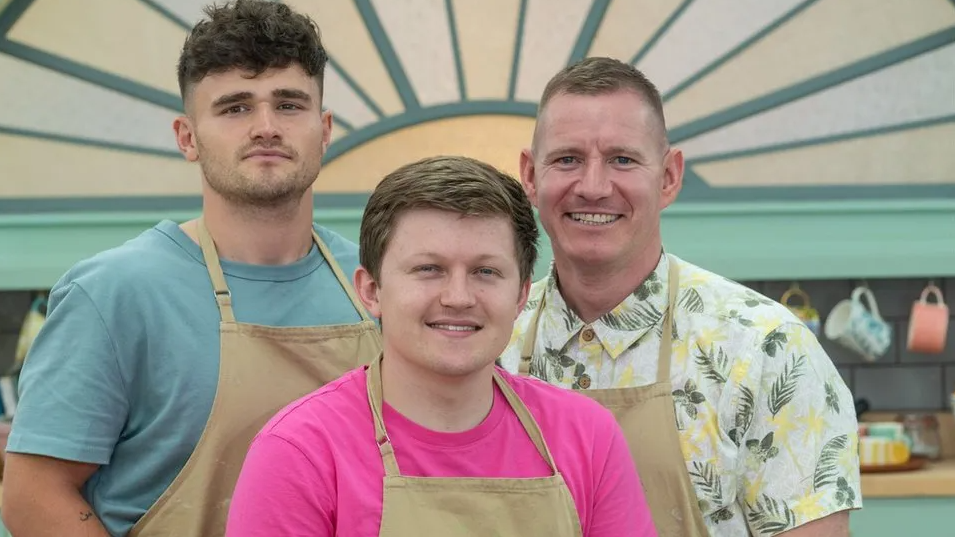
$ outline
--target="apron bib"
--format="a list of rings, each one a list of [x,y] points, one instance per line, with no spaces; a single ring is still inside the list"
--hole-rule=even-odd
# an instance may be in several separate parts
[[[627,388],[582,390],[577,391],[593,399],[612,412],[623,430],[640,477],[657,531],[661,537],[705,537],[709,534],[698,506],[698,500],[689,478],[677,429],[672,385],[669,379],[673,320],[679,283],[679,272],[674,260],[669,258],[668,305],[664,319],[656,383],[647,386]],[[545,302],[543,295],[530,324],[521,355],[520,375],[528,375],[535,342],[539,318]]]
[[[369,363],[382,351],[376,326],[359,303],[352,288],[324,243],[313,229],[313,240],[363,320],[355,324],[308,327],[273,327],[235,322],[231,298],[214,244],[202,220],[199,220],[199,242],[214,289],[220,315],[220,367],[216,394],[211,412],[196,448],[176,478],[129,533],[128,537],[223,537],[232,493],[252,438],[277,412],[293,401],[338,378],[347,371]]]
[[[494,371],[494,380],[552,472],[552,476],[537,478],[499,478],[407,477],[401,476],[390,440],[385,429],[382,408],[381,359],[373,362],[367,371],[367,391],[385,471],[382,515],[379,536],[384,537],[411,537],[430,536],[453,537],[491,536],[552,537],[582,537],[582,530],[572,496],[556,466],[536,421],[511,387]]]

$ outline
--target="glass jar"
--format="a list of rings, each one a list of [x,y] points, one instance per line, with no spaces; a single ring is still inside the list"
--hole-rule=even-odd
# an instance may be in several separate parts
[[[938,421],[934,414],[906,414],[898,417],[903,425],[905,433],[911,441],[911,455],[916,456],[923,456],[935,461],[941,457],[941,442]]]

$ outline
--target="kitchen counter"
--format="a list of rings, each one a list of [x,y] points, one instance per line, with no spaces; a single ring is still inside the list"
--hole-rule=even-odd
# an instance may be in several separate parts
[[[949,458],[938,461],[930,461],[922,469],[902,472],[866,473],[861,474],[862,498],[896,498],[919,497],[955,497],[955,458]]]

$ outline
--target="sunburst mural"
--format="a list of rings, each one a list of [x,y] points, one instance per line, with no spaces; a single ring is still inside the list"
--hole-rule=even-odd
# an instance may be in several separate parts
[[[671,140],[684,149],[689,162],[681,202],[928,198],[955,197],[955,3],[950,0],[365,0],[291,0],[286,2],[319,22],[331,58],[326,77],[326,104],[335,115],[335,137],[316,188],[319,205],[356,206],[386,172],[412,159],[439,153],[470,154],[515,173],[519,150],[530,141],[537,100],[548,78],[567,63],[587,56],[606,55],[628,60],[648,74],[664,95]],[[178,155],[170,125],[181,106],[174,73],[179,50],[189,28],[200,16],[205,0],[0,0],[0,211],[135,208],[178,209],[198,206],[197,170]]]

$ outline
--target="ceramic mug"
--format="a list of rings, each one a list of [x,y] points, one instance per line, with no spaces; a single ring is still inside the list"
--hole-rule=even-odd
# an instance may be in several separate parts
[[[923,353],[941,353],[945,347],[949,318],[949,310],[944,301],[941,290],[936,285],[929,285],[922,292],[920,300],[913,304],[909,323],[908,340],[907,347],[909,351]],[[928,303],[928,294],[934,294],[937,303]]]
[[[874,295],[867,287],[859,286],[853,292],[850,299],[840,301],[833,309],[825,322],[825,334],[828,339],[835,341],[859,354],[868,361],[875,361],[886,352],[891,342],[892,334],[892,327],[881,318]],[[862,300],[863,296],[868,301],[868,309]]]
[[[780,302],[785,306],[807,326],[814,335],[818,336],[820,332],[820,317],[817,310],[811,306],[810,298],[806,292],[800,289],[798,285],[794,285],[781,296]],[[790,305],[789,300],[793,297],[797,297],[802,301],[802,305]]]

